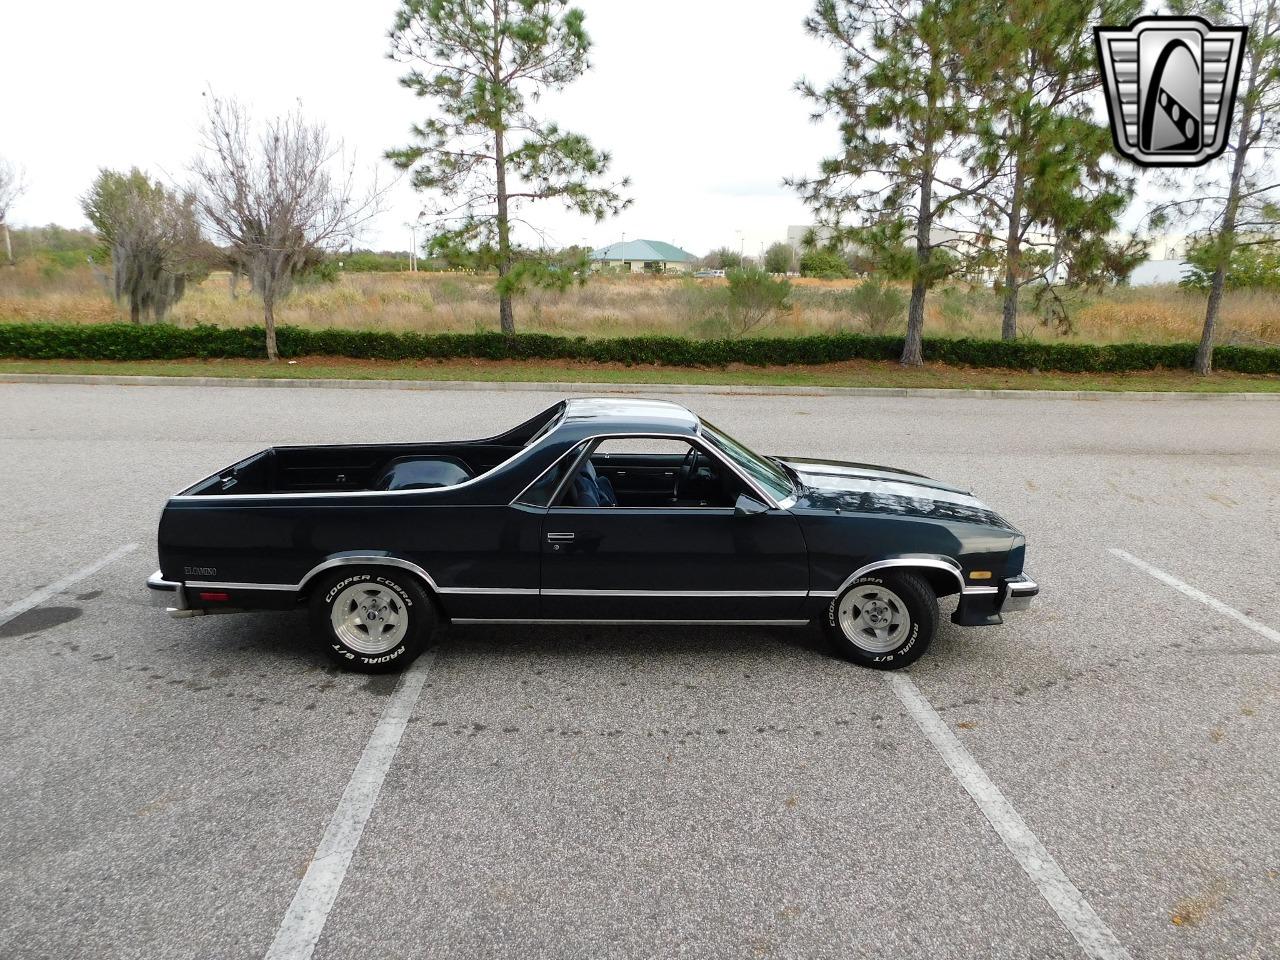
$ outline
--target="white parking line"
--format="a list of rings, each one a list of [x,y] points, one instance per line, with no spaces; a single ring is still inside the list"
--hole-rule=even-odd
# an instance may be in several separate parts
[[[1280,632],[1254,620],[1243,613],[1189,585],[1154,566],[1120,549],[1108,548],[1111,554],[1133,565],[1153,577],[1189,597],[1240,623],[1257,633],[1275,642],[1280,643]]]
[[[0,627],[24,613],[32,609],[81,580],[87,578],[109,564],[135,550],[138,546],[135,542],[122,546],[96,561],[34,592],[0,611]]]
[[[902,673],[889,677],[894,692],[938,751],[958,781],[968,793],[1014,857],[1088,957],[1098,960],[1130,960],[1130,954],[1085,899],[1013,807],[955,736],[910,678]]]
[[[265,956],[266,960],[309,960],[320,936],[366,824],[372,812],[406,726],[421,692],[435,653],[430,650],[405,671],[375,727],[273,941]]]

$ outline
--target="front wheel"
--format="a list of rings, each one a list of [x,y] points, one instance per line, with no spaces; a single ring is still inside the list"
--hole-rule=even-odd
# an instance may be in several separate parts
[[[846,659],[873,669],[892,670],[912,664],[926,651],[937,629],[938,619],[937,599],[928,583],[915,573],[897,572],[881,576],[875,574],[859,578],[832,600],[824,620],[835,651]]]
[[[369,673],[389,672],[405,668],[427,649],[436,623],[436,615],[427,593],[414,578],[398,570],[370,568],[350,570],[329,575],[316,585],[309,599],[313,634],[337,664],[348,670]]]

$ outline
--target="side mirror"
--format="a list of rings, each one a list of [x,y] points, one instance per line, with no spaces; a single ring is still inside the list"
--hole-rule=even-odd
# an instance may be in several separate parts
[[[734,515],[737,517],[747,517],[759,515],[767,513],[769,509],[767,505],[746,494],[741,494],[737,499],[734,509]]]

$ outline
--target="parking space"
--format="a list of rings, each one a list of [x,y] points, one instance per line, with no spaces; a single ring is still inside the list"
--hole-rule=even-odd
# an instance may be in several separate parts
[[[1280,645],[1108,551],[1118,548],[1274,630],[1280,626],[1280,440],[1274,403],[701,396],[676,397],[753,446],[778,453],[889,463],[970,486],[1028,534],[1028,568],[1043,588],[1036,607],[998,627],[967,631],[945,624],[931,652],[908,672],[916,689],[1077,891],[1115,945],[1081,945],[1038,877],[1010,850],[885,677],[827,657],[816,630],[461,627],[445,632],[315,947],[315,957],[495,956],[1267,957],[1280,939]],[[154,568],[154,525],[165,496],[192,480],[273,442],[420,439],[488,435],[557,399],[537,393],[0,385],[1,609],[111,555],[114,559],[0,627],[0,957],[264,957],[274,940],[397,680],[334,673],[295,614],[171,621],[147,606],[140,583]]]

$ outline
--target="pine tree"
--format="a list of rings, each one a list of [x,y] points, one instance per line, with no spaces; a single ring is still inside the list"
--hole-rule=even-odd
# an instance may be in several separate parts
[[[1000,252],[994,260],[1003,267],[1002,338],[1016,338],[1019,292],[1028,283],[1049,283],[1056,269],[1068,263],[1076,276],[1091,274],[1100,264],[1088,262],[1106,247],[1097,241],[1111,232],[1132,195],[1133,182],[1108,161],[1113,155],[1109,127],[1096,119],[1086,96],[1100,83],[1092,31],[1096,24],[1126,24],[1141,10],[1141,0],[1007,0],[999,5],[1003,16],[985,19],[986,42],[974,44],[970,73],[986,78],[990,110],[980,127],[970,166],[976,175],[994,178],[978,200],[981,242]]]
[[[942,229],[960,208],[971,203],[991,179],[966,177],[960,164],[987,109],[985,99],[974,87],[969,71],[975,44],[983,43],[988,19],[999,16],[999,7],[960,0],[818,0],[805,29],[834,46],[842,56],[842,73],[821,89],[803,80],[797,88],[816,104],[815,119],[829,114],[838,118],[842,151],[824,160],[816,178],[788,180],[836,237],[855,243],[886,271],[911,280],[907,333],[901,363],[920,366],[927,291],[960,268],[964,248],[957,233]]]
[[[514,334],[513,296],[529,285],[562,286],[577,273],[536,252],[519,248],[511,231],[524,204],[556,199],[570,209],[599,221],[630,204],[621,194],[630,181],[605,182],[610,163],[609,154],[595,150],[587,138],[534,117],[529,108],[545,91],[561,89],[588,70],[589,41],[582,12],[561,0],[403,0],[390,34],[391,58],[414,65],[400,83],[433,105],[433,116],[412,127],[413,145],[386,153],[400,169],[411,170],[411,185],[434,196],[428,213],[434,229],[426,252],[460,266],[497,271],[501,330]]]
[[[1280,146],[1280,0],[1174,0],[1170,12],[1181,15],[1200,15],[1213,24],[1245,24],[1248,28],[1238,84],[1238,97],[1224,155],[1201,169],[1191,185],[1179,184],[1179,198],[1155,209],[1151,223],[1158,229],[1174,219],[1202,218],[1207,224],[1198,240],[1202,253],[1207,249],[1211,272],[1202,335],[1195,359],[1195,373],[1206,377],[1212,370],[1215,328],[1233,259],[1241,245],[1272,246],[1280,242],[1280,179],[1275,162]]]

